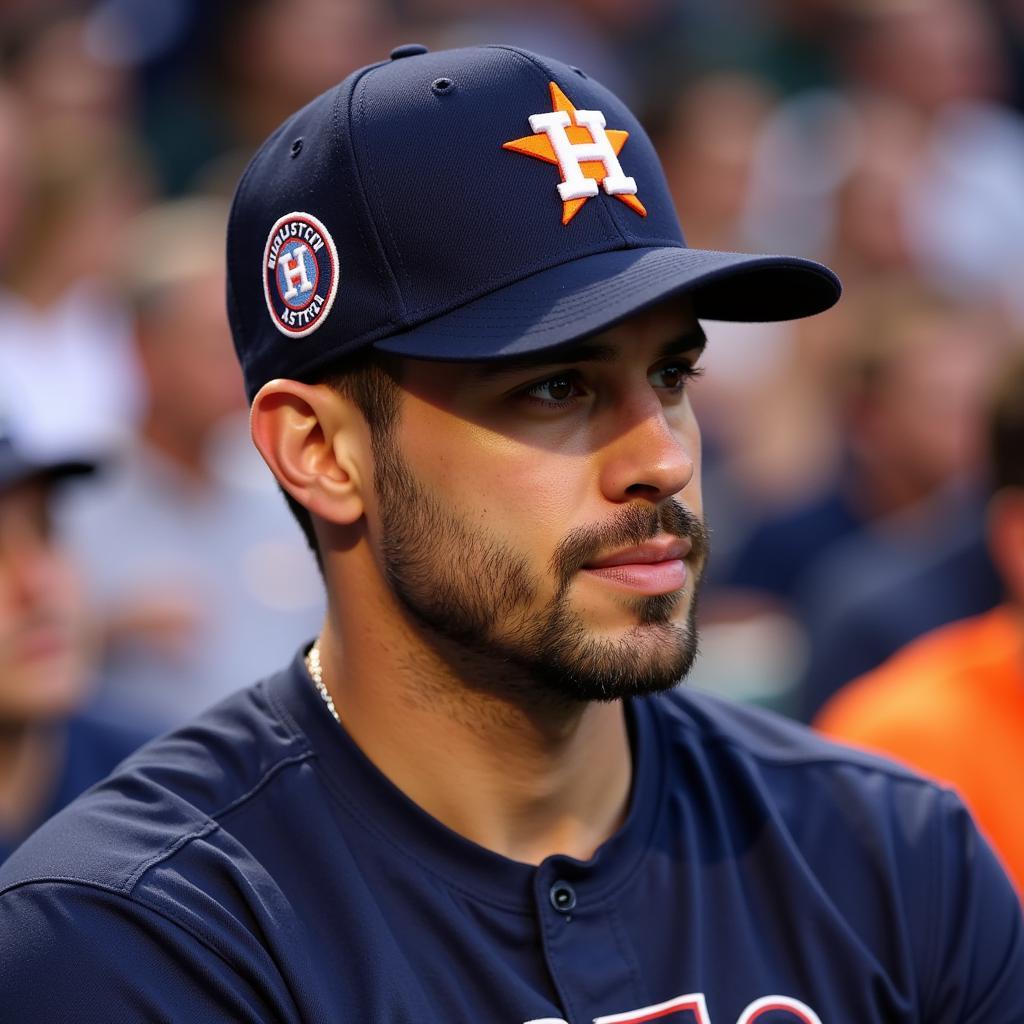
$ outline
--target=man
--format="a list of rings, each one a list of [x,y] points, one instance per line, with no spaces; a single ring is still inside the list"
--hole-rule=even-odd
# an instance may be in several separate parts
[[[994,492],[989,502],[986,529],[989,549],[1006,587],[1007,601],[989,612],[941,627],[913,642],[874,671],[849,684],[826,705],[816,721],[821,729],[834,737],[891,755],[957,789],[1006,864],[1019,892],[1024,893],[1024,827],[1015,780],[1024,777],[1024,361],[1019,356],[1006,372],[994,406],[990,429]]]
[[[684,249],[656,158],[639,124],[617,99],[578,70],[507,46],[432,53],[412,44],[352,76],[293,117],[261,149],[239,185],[229,229],[229,309],[250,395],[254,441],[309,528],[322,564],[330,608],[321,637],[290,666],[151,749],[41,834],[0,873],[1,999],[14,1018],[180,1019],[275,1021],[644,1021],[1014,1021],[1024,1012],[1024,923],[1004,875],[952,795],[866,756],[845,753],[788,724],[697,696],[663,696],[694,658],[694,592],[707,549],[700,516],[699,437],[686,392],[703,339],[696,318],[806,316],[835,302],[839,288],[828,270],[800,260]]]
[[[143,736],[101,723],[80,712],[89,697],[84,602],[72,563],[55,538],[51,522],[55,488],[67,479],[90,471],[92,467],[80,462],[43,462],[31,458],[5,432],[0,435],[0,863],[36,827],[109,772],[141,742]]]

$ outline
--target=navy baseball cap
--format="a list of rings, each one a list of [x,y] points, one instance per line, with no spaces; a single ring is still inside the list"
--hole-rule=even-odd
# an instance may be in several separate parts
[[[642,126],[619,99],[579,69],[510,46],[488,46],[433,52],[413,43],[393,50],[390,60],[360,69],[289,118],[258,150],[237,187],[228,228],[228,307],[232,330],[250,397],[272,377],[311,378],[366,346],[405,356],[444,360],[489,360],[546,349],[580,339],[673,295],[691,293],[697,317],[738,321],[770,321],[803,317],[830,308],[841,294],[836,275],[819,263],[792,257],[697,250],[686,247],[657,155]]]

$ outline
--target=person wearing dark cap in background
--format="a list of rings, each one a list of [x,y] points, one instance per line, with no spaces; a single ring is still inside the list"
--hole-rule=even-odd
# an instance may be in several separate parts
[[[289,119],[260,149],[239,185],[229,226],[229,314],[250,397],[253,439],[308,530],[323,570],[329,610],[321,636],[290,665],[152,746],[38,833],[0,871],[0,1005],[19,1019],[320,1021],[636,1022],[658,1018],[720,1024],[1012,1022],[1024,1017],[1024,920],[1005,875],[954,795],[882,761],[842,749],[771,715],[672,689],[696,657],[695,594],[708,549],[701,513],[699,434],[687,393],[704,340],[697,318],[749,320],[810,316],[837,301],[839,284],[829,270],[805,260],[687,249],[650,141],[624,104],[580,70],[507,46],[432,53],[414,44],[351,76]]]
[[[51,521],[56,489],[67,479],[92,472],[93,466],[82,462],[41,461],[28,457],[6,432],[0,434],[0,863],[36,827],[109,772],[145,738],[129,730],[102,723],[80,712],[89,699],[84,602],[72,561],[54,535]]]

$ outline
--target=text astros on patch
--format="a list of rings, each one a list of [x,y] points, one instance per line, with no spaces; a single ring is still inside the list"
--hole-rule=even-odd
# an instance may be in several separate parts
[[[284,334],[299,337],[306,336],[317,328],[332,306],[339,279],[338,259],[334,242],[326,228],[318,219],[307,213],[294,212],[281,217],[271,228],[266,244],[263,263],[264,289],[268,309],[276,327]]]

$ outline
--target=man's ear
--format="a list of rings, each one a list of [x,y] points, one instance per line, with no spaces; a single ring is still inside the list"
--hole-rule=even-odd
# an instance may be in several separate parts
[[[320,518],[339,525],[349,525],[357,521],[364,512],[362,485],[365,468],[362,461],[369,449],[364,421],[352,402],[325,384],[311,385],[287,379],[275,379],[265,384],[256,395],[251,408],[250,427],[254,443],[281,486],[300,504]]]

